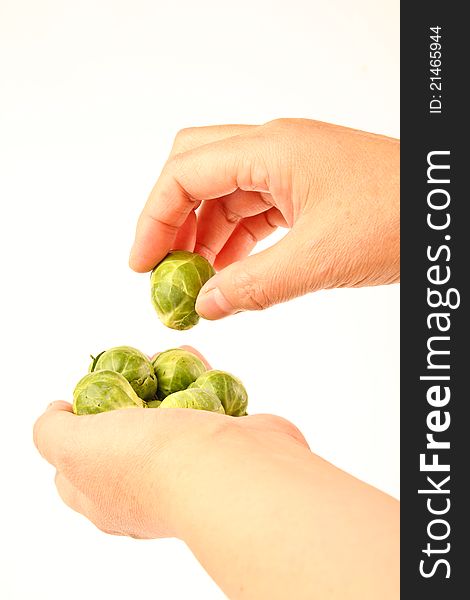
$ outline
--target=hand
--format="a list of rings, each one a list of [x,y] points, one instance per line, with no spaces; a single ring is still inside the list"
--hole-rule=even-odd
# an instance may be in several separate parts
[[[239,437],[247,443],[254,436],[261,438],[272,438],[271,443],[299,444],[308,447],[301,433],[289,421],[270,415],[259,415],[235,418],[204,411],[185,409],[153,409],[117,410],[95,415],[74,415],[68,402],[59,401],[52,403],[36,423],[34,429],[34,441],[41,455],[56,468],[55,484],[62,499],[70,508],[81,513],[106,533],[141,538],[184,537],[178,526],[180,519],[177,515],[187,511],[189,481],[193,479],[191,472],[194,460],[204,460],[208,457],[218,457],[222,465],[225,459],[218,446],[219,441]],[[242,451],[237,458],[241,461],[249,460],[249,454]],[[206,487],[202,478],[198,485]],[[197,487],[191,489],[197,493]]]
[[[329,288],[387,284],[399,281],[399,142],[393,139],[314,121],[297,119],[279,119],[260,126],[232,125],[185,129],[178,134],[171,153],[139,219],[129,265],[141,273],[151,269],[172,249],[194,250],[208,258],[219,272],[203,286],[196,303],[198,314],[209,319],[216,319],[241,310],[261,309],[309,292]],[[277,227],[287,227],[291,230],[282,240],[263,252],[248,256],[258,242],[273,232]]]
[[[256,415],[236,418],[200,410],[182,409],[126,409],[91,415],[74,416],[69,403],[59,401],[52,404],[35,424],[34,438],[39,451],[57,470],[56,483],[59,493],[67,505],[84,515],[104,532],[141,538],[176,537],[185,542],[208,572],[230,598],[267,598],[274,600],[292,597],[299,599],[338,597],[348,600],[390,599],[398,597],[398,503],[391,498],[336,468],[312,453],[299,430],[286,420],[270,415]]]
[[[51,404],[34,426],[34,441],[41,455],[56,468],[55,484],[61,497],[68,506],[81,513],[106,533],[143,538],[156,538],[176,535],[176,527],[170,516],[180,494],[174,487],[178,478],[184,479],[184,469],[178,467],[179,461],[185,461],[191,457],[215,453],[211,447],[219,436],[230,436],[232,430],[273,432],[277,435],[289,437],[307,446],[303,437],[293,425],[283,419],[270,415],[260,415],[235,419],[204,411],[181,409],[116,410],[96,415],[73,415],[71,403],[59,401]],[[184,345],[180,347],[196,355],[211,369],[207,359],[193,347]]]

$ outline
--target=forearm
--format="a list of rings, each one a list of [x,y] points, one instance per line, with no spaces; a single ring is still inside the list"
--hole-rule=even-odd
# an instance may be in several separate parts
[[[248,460],[240,461],[239,454],[246,455],[246,439],[231,436],[220,439],[217,452],[198,457],[181,480],[182,486],[175,504],[174,517],[176,535],[185,541],[208,572],[230,598],[298,598],[385,599],[398,597],[398,503],[390,497],[344,473],[311,453],[303,446],[283,448],[277,439],[275,447],[252,441]]]

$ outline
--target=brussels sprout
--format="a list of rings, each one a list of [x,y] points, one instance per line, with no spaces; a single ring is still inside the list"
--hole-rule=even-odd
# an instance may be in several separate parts
[[[160,400],[151,400],[147,402],[147,407],[152,408],[158,408],[161,404],[162,401]]]
[[[206,371],[206,367],[201,359],[189,351],[182,349],[170,349],[159,354],[153,361],[153,365],[158,383],[157,398],[162,399],[175,392],[185,389],[203,373]]]
[[[73,393],[73,412],[78,415],[99,413],[124,408],[132,408],[145,407],[145,403],[137,395],[127,380],[119,373],[109,370],[99,370],[85,375],[78,383]]]
[[[197,324],[199,317],[195,310],[195,302],[201,288],[216,272],[208,261],[198,254],[186,251],[172,251],[154,268],[151,274],[151,296],[154,307],[161,321],[169,328],[180,330],[186,330]]]
[[[224,371],[216,370],[209,370],[198,377],[198,379],[189,386],[190,389],[199,388],[209,391],[217,395],[223,406],[226,414],[233,416],[242,416],[246,415],[248,399],[247,393],[241,381],[236,377]]]
[[[218,397],[214,394],[202,389],[197,388],[193,389],[189,389],[176,392],[168,396],[161,402],[160,409],[165,408],[189,408],[210,411],[223,414],[225,411]]]
[[[140,398],[147,401],[155,398],[157,389],[157,381],[151,361],[141,352],[134,348],[127,346],[120,346],[112,348],[101,353],[95,358],[94,357],[89,369],[89,372],[100,370],[111,370],[122,374],[129,383]]]

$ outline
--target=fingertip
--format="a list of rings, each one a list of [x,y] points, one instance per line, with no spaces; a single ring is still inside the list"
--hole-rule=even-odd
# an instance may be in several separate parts
[[[49,404],[46,409],[46,411],[54,410],[57,411],[62,411],[73,412],[72,405],[72,404],[66,401],[60,400],[56,401],[54,401]]]
[[[128,266],[129,266],[131,270],[136,271],[136,269],[135,260],[133,255],[133,251],[131,250],[128,260]]]
[[[36,421],[33,428],[33,440],[36,447],[40,454],[51,464],[56,464],[60,456],[61,450],[65,440],[69,439],[70,433],[70,426],[77,423],[76,417],[73,413],[71,403],[64,401],[55,401],[48,405],[45,411]]]
[[[167,253],[173,239],[171,235],[167,240],[164,235],[159,235],[159,231],[152,231],[151,227],[151,223],[144,223],[140,227],[132,245],[129,256],[128,263],[131,269],[138,273],[145,273],[151,271],[155,266]]]
[[[133,247],[129,256],[128,263],[129,267],[136,273],[144,273],[150,271],[152,267],[148,267],[141,259],[138,255],[136,250]]]
[[[224,295],[218,287],[201,291],[197,298],[195,308],[197,313],[202,317],[208,320],[217,320],[235,313],[236,310]]]

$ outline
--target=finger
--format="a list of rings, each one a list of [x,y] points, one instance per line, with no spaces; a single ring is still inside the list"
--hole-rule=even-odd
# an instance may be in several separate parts
[[[83,416],[78,417],[72,413],[72,407],[69,402],[59,401],[51,404],[43,415],[36,421],[33,431],[33,437],[35,445],[42,456],[50,463],[57,466],[62,462],[64,456],[71,447],[73,441],[76,437],[80,420],[87,418]]]
[[[190,352],[200,358],[205,365],[208,370],[209,370],[213,369],[207,360],[198,350],[193,347],[189,345],[181,345],[180,348],[189,352]]]
[[[258,126],[250,125],[223,125],[219,126],[193,127],[180,130],[176,136],[169,157],[169,162],[176,155],[186,152],[198,147],[249,131]],[[162,236],[161,243],[168,246],[168,250],[173,249],[183,249],[192,251],[195,247],[190,247],[195,230],[192,225],[192,219],[189,215],[189,224],[187,220],[181,227],[182,231],[169,228],[157,223]],[[139,257],[139,248],[145,248],[145,244],[152,244],[149,249],[150,256],[154,256],[152,240],[146,234],[145,218],[142,225],[140,218],[137,230],[137,238],[143,238],[141,244],[136,240],[138,246],[131,251],[130,266],[138,271],[150,270],[159,261],[155,259],[154,265],[142,269],[134,266],[134,256]],[[150,235],[152,230],[152,222],[150,222]],[[195,210],[198,206],[197,201],[194,205]],[[151,264],[147,261],[146,265]]]
[[[185,128],[179,131],[176,136],[169,156],[170,160],[177,154],[189,151],[200,146],[234,136],[249,132],[259,126],[255,125],[235,124],[228,124],[226,125],[217,125]]]
[[[72,405],[70,402],[65,401],[61,400],[57,400],[52,402],[47,406],[46,411],[53,410],[63,410],[67,412],[73,412]]]
[[[203,287],[196,300],[196,310],[203,318],[216,319],[244,310],[259,310],[304,294],[314,289],[315,274],[309,262],[305,260],[306,251],[316,242],[310,229],[301,226],[300,219],[285,237],[268,249],[231,264],[217,273]]]
[[[197,229],[197,218],[195,212],[191,211],[183,224],[177,233],[174,244],[172,249],[179,250],[186,250],[192,252],[195,246]]]
[[[73,485],[70,482],[63,474],[57,471],[55,477],[55,484],[60,497],[65,504],[77,512],[84,514],[84,510],[86,509],[87,502],[84,494]]]
[[[256,127],[256,125],[222,125],[199,127],[193,127],[180,130],[176,136],[169,158],[197,147],[249,131]],[[194,251],[196,238],[197,220],[194,211],[191,211],[186,220],[177,233],[173,249]],[[212,260],[207,256],[205,257]]]
[[[98,520],[96,517],[98,514],[95,507],[88,497],[71,483],[62,473],[57,472],[55,478],[55,484],[60,497],[68,507],[84,516],[102,531],[108,534],[121,536],[123,533],[114,530],[111,523],[101,522],[103,519]]]
[[[173,246],[178,231],[190,212],[198,207],[202,201],[212,199],[231,194],[238,188],[248,191],[268,191],[268,173],[264,161],[260,161],[259,147],[255,152],[249,140],[249,134],[242,134],[199,147],[190,151],[177,155],[165,165],[161,175],[150,196],[138,221],[135,241],[130,258],[130,265],[134,270],[143,272],[149,270],[163,258]]]
[[[278,209],[271,209],[260,214],[250,217],[244,219],[239,222],[235,230],[217,256],[214,265],[217,270],[220,270],[232,263],[242,259],[249,255],[259,241],[263,240],[278,228],[271,221],[272,211]]]
[[[267,210],[273,206],[269,194],[262,195],[257,192],[249,192],[238,189],[234,192],[224,197],[206,201],[202,205],[198,211],[197,232],[195,251],[204,256],[212,263],[244,217],[256,215]]]

